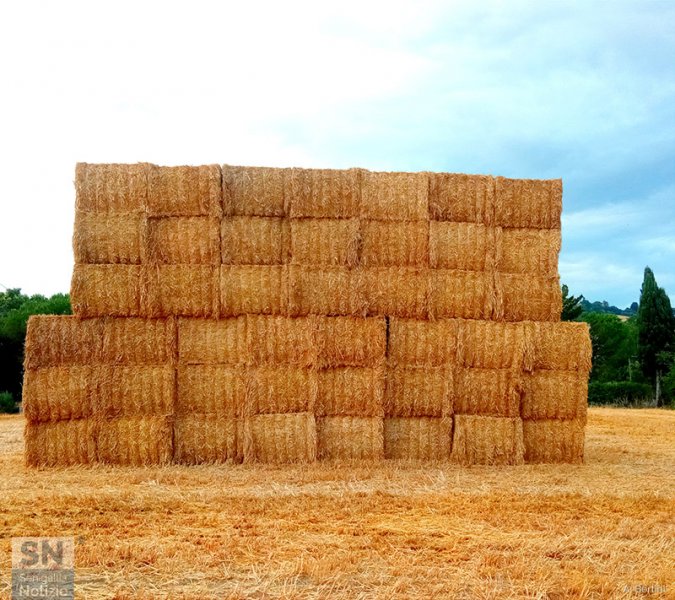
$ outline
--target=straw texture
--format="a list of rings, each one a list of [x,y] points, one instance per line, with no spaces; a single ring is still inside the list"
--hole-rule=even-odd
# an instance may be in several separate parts
[[[509,273],[524,273],[546,277],[556,277],[558,272],[558,258],[561,247],[561,234],[560,229],[498,229],[499,233],[496,243],[496,267],[498,271]]]
[[[174,430],[174,462],[191,465],[230,462],[242,462],[241,452],[238,448],[237,430],[241,429],[235,419],[229,418],[207,418],[203,415],[182,415],[176,419]]]
[[[33,315],[28,319],[25,346],[25,355],[24,368],[28,370],[42,367],[74,365],[78,364],[85,365],[98,361],[98,345],[103,334],[102,321],[97,319],[83,320],[73,316],[39,315]]]
[[[389,323],[389,335],[388,358],[390,364],[404,366],[439,366],[451,364],[455,361],[457,348],[458,328],[457,320],[423,321],[392,318]]]
[[[297,463],[312,462],[316,460],[317,448],[317,436],[315,419],[313,413],[297,413],[293,414],[274,414],[253,416],[247,419],[244,430],[244,462],[279,463]]]
[[[454,413],[464,415],[480,415],[502,417],[516,417],[520,415],[520,384],[518,376],[511,369],[488,369],[464,368],[457,371],[453,402]]]
[[[367,309],[367,314],[407,318],[426,319],[429,313],[429,279],[428,270],[414,267],[371,267],[362,269],[362,277]]]
[[[150,218],[147,223],[147,262],[154,264],[187,264],[220,265],[220,219],[212,217],[164,217],[162,218]]]
[[[114,316],[118,317],[139,316],[145,316],[142,309],[143,267],[136,265],[115,265],[109,264],[97,265],[75,265],[72,278],[70,295],[73,312],[80,317]]]
[[[454,419],[453,441],[451,454],[453,461],[467,465],[478,464],[491,465],[522,464],[524,460],[523,423],[520,418],[505,418],[484,416],[462,415],[456,415]]]
[[[148,171],[148,186],[147,209],[149,216],[208,216],[221,217],[222,207],[221,168],[217,165],[164,167],[152,165]]]
[[[317,329],[316,334],[318,361],[319,367],[362,366],[376,366],[382,364],[385,360],[387,341],[387,324],[385,319],[376,317],[369,318],[341,317],[317,317],[316,322]]]
[[[149,165],[144,163],[134,164],[98,164],[78,163],[76,167],[75,185],[76,191],[76,211],[81,212],[106,213],[145,213],[147,202],[148,178]]]
[[[244,265],[280,265],[288,262],[290,255],[290,222],[286,219],[275,217],[244,217],[223,218],[221,228],[221,252],[223,264]]]
[[[428,206],[428,177],[426,173],[405,173],[373,172],[363,171],[362,176],[362,192],[361,216],[365,218],[383,220],[404,221],[427,220],[429,215]]]
[[[282,217],[286,215],[286,190],[291,169],[285,169],[258,167],[242,167],[224,165],[222,169],[224,213],[228,215],[274,217]]]
[[[588,388],[588,373],[584,371],[537,371],[524,377],[523,382],[522,415],[524,419],[578,419],[582,421],[586,419]]]
[[[232,419],[243,416],[245,412],[246,392],[246,375],[244,369],[230,366],[205,364],[196,364],[192,365],[183,365],[178,368],[176,414],[180,416],[198,414],[206,420],[214,419]]]
[[[291,265],[288,270],[289,314],[293,316],[318,315],[348,315],[361,316],[365,314],[366,306],[366,301],[362,283],[356,272],[346,267],[304,267]]]
[[[391,367],[387,370],[386,383],[385,413],[386,417],[439,417],[452,415],[453,409],[452,403],[453,381],[453,369],[448,367]]]
[[[288,276],[286,268],[280,265],[255,265],[251,266],[222,266],[220,270],[220,317],[230,317],[251,314],[263,314],[278,315],[287,313]]]
[[[54,422],[34,423],[29,421],[26,425],[24,434],[26,463],[29,466],[44,466],[48,467],[78,465],[89,465],[94,463],[98,460],[97,441],[99,427],[97,421],[90,419],[77,419]]]
[[[285,413],[313,413],[316,403],[318,391],[318,379],[316,370],[284,366],[282,367],[257,367],[248,369],[246,377],[246,388],[245,415],[251,415]]]
[[[532,346],[532,340],[526,336],[525,326],[521,323],[509,323],[489,321],[467,320],[459,320],[458,325],[459,336],[458,345],[458,363],[465,367],[474,367],[492,369],[512,368],[517,369],[523,368],[527,354],[531,354],[534,350],[527,345]]]
[[[430,271],[429,291],[431,314],[432,318],[451,318],[486,319],[490,317],[492,310],[492,278],[489,274],[481,272],[438,269]]]
[[[217,267],[198,265],[188,265],[173,264],[148,267],[145,271],[146,282],[145,287],[146,307],[144,313],[152,317],[164,317],[177,316],[210,318],[215,317],[219,314],[219,271]]]
[[[359,254],[361,243],[361,232],[358,219],[315,219],[294,219],[290,221],[291,239],[291,255],[293,264],[302,265],[321,265],[354,267],[359,261]]]
[[[317,331],[317,319],[312,317],[302,318],[293,318],[272,316],[248,315],[246,319],[247,336],[246,357],[248,364],[255,365],[264,365],[285,364],[306,367],[315,365],[318,360]]]
[[[483,271],[491,263],[494,250],[493,237],[489,228],[482,224],[476,223],[460,223],[445,221],[430,221],[429,226],[429,241],[430,263],[433,268],[470,271]]]
[[[146,220],[143,215],[136,213],[94,213],[82,211],[76,212],[73,240],[73,249],[76,264],[141,264],[145,251],[144,245]]]
[[[327,218],[351,218],[358,217],[361,197],[361,173],[359,169],[341,170],[319,169],[303,169],[293,168],[290,175],[290,216],[294,218],[304,217]]]
[[[384,413],[385,371],[384,367],[373,368],[355,367],[340,367],[333,369],[320,370],[317,374],[318,393],[315,411],[316,416],[341,416],[382,417]]]
[[[171,417],[129,417],[100,421],[97,450],[99,460],[104,463],[132,466],[154,465],[167,463],[171,461],[173,454],[173,426]]]
[[[528,324],[532,332],[535,348],[534,368],[539,369],[580,371],[591,372],[592,349],[588,323],[572,322],[548,323],[544,322]]]
[[[583,463],[584,457],[585,429],[585,420],[543,420],[531,421],[525,420],[523,426],[525,453],[525,460],[529,463]]]
[[[491,224],[494,216],[495,190],[495,183],[494,178],[487,176],[444,173],[429,173],[429,208],[432,219],[444,221],[463,222]]]
[[[193,319],[179,319],[178,324],[178,356],[181,364],[227,364],[232,365],[245,364],[247,360],[247,350],[246,317],[215,320]]]
[[[509,321],[559,321],[562,308],[562,301],[561,290],[558,277],[542,277],[534,275],[504,273],[496,275],[496,293],[499,299],[499,305],[493,306],[493,318],[502,319]]]
[[[385,418],[384,423],[384,436],[385,458],[392,459],[427,460],[440,460],[449,459],[451,452],[452,418],[411,417],[413,418]]]
[[[411,266],[425,267],[429,265],[429,224],[428,220],[420,221],[404,221],[400,222],[390,221],[362,220],[362,237],[361,264],[368,267]]]
[[[534,180],[512,179],[496,177],[495,225],[516,228],[526,227],[546,229],[560,229],[560,221],[562,209],[562,180]]]
[[[318,457],[323,460],[357,460],[361,459],[380,460],[384,458],[384,422],[383,418],[373,417],[330,416],[317,419]]]

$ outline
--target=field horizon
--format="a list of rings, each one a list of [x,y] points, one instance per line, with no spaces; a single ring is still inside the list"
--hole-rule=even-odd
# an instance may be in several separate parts
[[[675,411],[658,409],[589,408],[585,464],[486,467],[400,461],[281,465],[220,465],[125,468],[103,466],[37,469],[24,466],[23,416],[0,416],[0,467],[2,474],[0,596],[10,597],[10,538],[25,536],[71,536],[75,537],[76,595],[82,598],[323,598],[327,597],[583,598],[675,597],[672,566],[675,561],[675,476]]]

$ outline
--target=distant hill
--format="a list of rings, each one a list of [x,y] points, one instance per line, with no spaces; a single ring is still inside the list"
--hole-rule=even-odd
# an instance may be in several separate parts
[[[581,302],[584,311],[589,312],[613,314],[620,316],[629,317],[636,316],[638,308],[638,303],[634,302],[628,307],[624,309],[621,309],[615,306],[611,305],[606,301],[600,301],[590,302],[584,298]],[[673,314],[675,314],[675,307],[673,310]]]

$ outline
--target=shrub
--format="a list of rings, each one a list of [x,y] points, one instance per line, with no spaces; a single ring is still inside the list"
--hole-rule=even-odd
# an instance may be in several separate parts
[[[19,410],[17,406],[11,393],[7,392],[0,392],[0,413],[15,413]]]
[[[652,389],[650,385],[642,383],[627,381],[615,381],[611,382],[592,382],[589,384],[588,397],[589,404],[600,405],[611,405],[626,406],[647,404],[652,402]]]

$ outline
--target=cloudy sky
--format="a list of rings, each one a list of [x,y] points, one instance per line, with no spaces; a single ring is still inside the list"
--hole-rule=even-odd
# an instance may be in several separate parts
[[[332,3],[260,2],[33,2],[5,2],[0,9],[0,141],[1,179],[0,284],[33,293],[67,292],[72,267],[73,175],[75,162],[153,162],[161,164],[225,163],[259,165],[449,171],[538,178],[564,178],[563,250],[559,264],[562,280],[591,300],[605,299],[623,308],[638,297],[644,265],[651,265],[660,284],[675,297],[675,2],[660,1],[396,2],[343,1]]]

